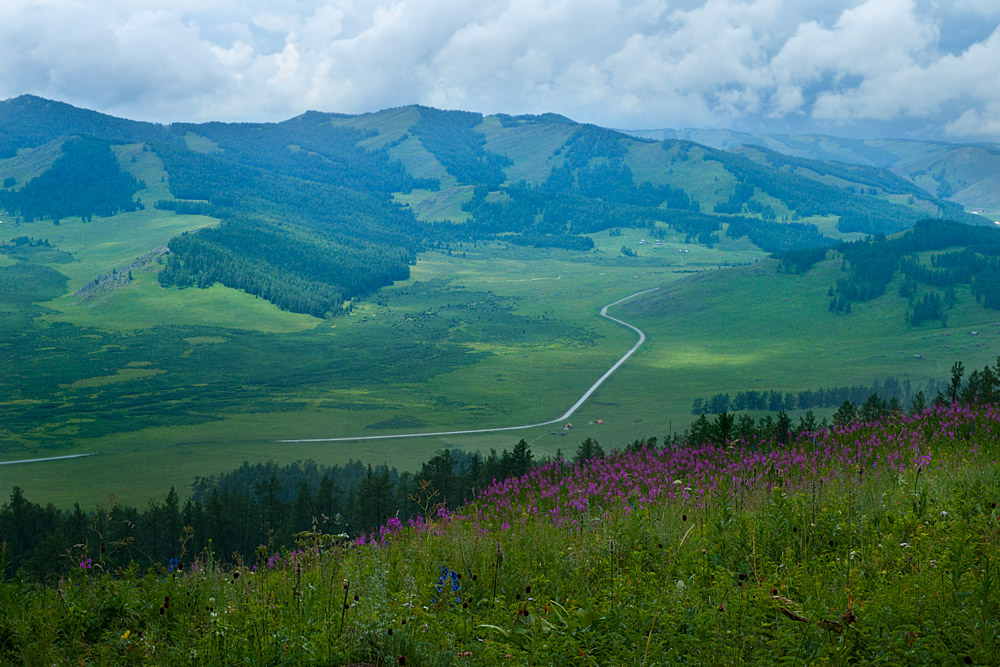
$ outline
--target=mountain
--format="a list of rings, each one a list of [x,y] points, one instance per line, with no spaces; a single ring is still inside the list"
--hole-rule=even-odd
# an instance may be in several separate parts
[[[983,212],[996,216],[1000,214],[1000,146],[987,143],[967,144],[899,139],[854,139],[822,135],[792,135],[770,134],[758,135],[728,130],[685,129],[681,130],[656,130],[629,132],[633,136],[658,140],[690,140],[722,150],[731,150],[743,146],[758,146],[790,156],[814,160],[871,166],[888,170],[939,197],[961,205],[972,211]]]

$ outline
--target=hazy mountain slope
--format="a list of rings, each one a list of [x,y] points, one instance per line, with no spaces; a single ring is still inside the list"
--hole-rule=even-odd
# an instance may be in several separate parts
[[[668,129],[627,132],[636,136],[661,140],[688,140],[722,150],[729,150],[739,146],[752,145],[761,146],[789,156],[817,160],[842,162],[887,168],[900,162],[936,154],[948,149],[952,145],[941,142],[887,139],[866,140],[822,135],[755,134],[723,129],[689,129],[678,130]]]
[[[344,186],[355,190],[386,193],[409,190],[415,187],[434,187],[434,183],[412,178],[398,160],[394,160],[382,149],[360,146],[361,142],[373,136],[374,132],[332,125],[329,114],[310,112],[281,123],[239,124],[211,123],[196,125],[173,125],[171,133],[193,134],[211,140],[215,156],[288,176]]]
[[[898,163],[892,170],[899,173],[925,189],[974,209],[995,211],[1000,210],[1000,147],[983,145],[951,147],[945,151],[932,155]]]
[[[724,150],[751,145],[760,146],[785,155],[813,160],[832,161],[871,166],[887,169],[939,197],[970,208],[1000,214],[1000,147],[993,144],[958,144],[900,139],[852,139],[820,135],[784,135],[772,134],[758,135],[728,130],[655,130],[628,132],[635,136],[660,140],[686,139]]]
[[[930,195],[920,187],[890,171],[864,165],[820,161],[793,157],[757,146],[741,146],[730,151],[753,161],[850,191],[876,195],[896,203],[905,204],[914,209],[923,211],[925,216],[946,217],[975,224],[979,221],[965,213],[955,204]]]
[[[538,185],[547,179],[553,168],[561,166],[563,162],[560,152],[574,132],[575,124],[568,122],[549,122],[536,117],[518,119],[492,116],[484,118],[477,129],[485,135],[487,150],[507,156],[513,163],[503,169],[508,181],[516,183],[523,180],[533,185]]]

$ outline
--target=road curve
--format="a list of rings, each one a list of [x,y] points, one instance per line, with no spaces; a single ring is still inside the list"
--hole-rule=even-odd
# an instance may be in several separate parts
[[[646,336],[639,328],[607,314],[608,309],[638,296],[661,289],[656,287],[636,292],[602,307],[599,314],[603,317],[634,331],[639,337],[637,342],[612,366],[562,415],[551,420],[533,424],[491,428],[433,432],[423,432],[399,434],[322,438],[277,440],[281,443],[299,443],[342,442],[374,440],[490,433],[521,430],[561,423],[570,418],[602,384],[607,379],[645,342]]]

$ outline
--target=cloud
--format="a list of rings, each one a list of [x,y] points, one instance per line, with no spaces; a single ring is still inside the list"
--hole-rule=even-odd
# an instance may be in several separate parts
[[[158,120],[281,120],[310,108],[355,113],[414,103],[491,112],[558,112],[577,119],[617,127],[763,127],[777,130],[790,123],[818,131],[845,131],[873,122],[914,126],[936,136],[1000,138],[1000,62],[999,5],[993,0],[959,0],[951,4],[922,0],[502,0],[58,0],[6,0],[0,4],[0,24],[6,28],[0,46],[0,98],[30,92],[129,117]]]

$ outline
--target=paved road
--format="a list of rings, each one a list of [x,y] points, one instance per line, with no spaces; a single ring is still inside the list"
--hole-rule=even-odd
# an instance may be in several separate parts
[[[439,436],[474,434],[521,430],[561,423],[569,419],[598,388],[610,376],[645,342],[646,336],[639,328],[607,314],[608,309],[638,296],[661,289],[657,287],[634,293],[604,306],[600,311],[600,316],[624,326],[638,334],[638,341],[581,396],[564,414],[551,420],[533,424],[491,428],[433,432],[422,432],[386,435],[380,435],[280,440],[276,442],[289,443],[342,442]]]
[[[7,465],[33,463],[69,459],[86,457],[101,454],[99,453],[86,453],[82,454],[68,455],[32,459],[5,461],[0,461],[0,465]]]

